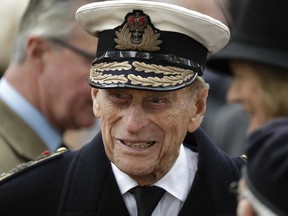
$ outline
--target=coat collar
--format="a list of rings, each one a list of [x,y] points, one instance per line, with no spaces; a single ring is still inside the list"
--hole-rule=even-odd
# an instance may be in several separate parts
[[[67,216],[70,215],[76,216],[81,215],[86,216],[93,215],[114,215],[115,211],[120,216],[127,216],[129,214],[119,189],[109,161],[105,153],[101,135],[99,132],[98,135],[93,139],[91,143],[84,146],[81,150],[77,152],[70,166],[63,191],[58,215],[63,215]],[[81,195],[85,192],[85,196]]]
[[[244,162],[241,158],[232,158],[218,148],[214,144],[203,130],[200,128],[192,134],[189,134],[185,137],[184,144],[193,150],[198,152],[199,156],[198,161],[198,169],[189,195],[180,212],[179,216],[190,215],[213,215],[217,214],[230,215],[236,215],[237,201],[235,196],[229,192],[228,188],[231,182],[239,180],[241,174],[240,169]]]

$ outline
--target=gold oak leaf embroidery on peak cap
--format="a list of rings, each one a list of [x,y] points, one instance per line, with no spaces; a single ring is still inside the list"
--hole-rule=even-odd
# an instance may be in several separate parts
[[[153,64],[147,64],[143,62],[134,61],[131,66],[128,61],[119,63],[120,62],[94,64],[91,70],[90,77],[90,81],[95,83],[106,84],[110,84],[114,83],[115,84],[120,83],[125,84],[130,80],[132,85],[151,86],[155,87],[164,86],[162,87],[169,86],[174,86],[178,84],[181,84],[186,81],[193,77],[194,73],[193,70],[179,68],[171,66],[165,66]],[[109,74],[104,74],[103,71],[115,71],[130,70],[134,66],[136,71],[142,72],[146,74],[151,73],[157,74],[161,74],[165,75],[161,78],[156,76],[151,76],[147,77],[139,75],[129,74],[127,79],[124,74],[115,75]]]
[[[143,62],[135,61],[132,64],[135,68],[136,71],[143,71],[147,73],[148,73],[152,72],[156,74],[173,75],[177,74],[178,75],[185,73],[185,72],[189,74],[190,72],[193,76],[194,73],[193,70],[188,69],[184,69],[173,66],[165,66],[153,64],[147,64]]]
[[[178,84],[182,84],[185,80],[186,81],[192,77],[193,77],[194,73],[192,70],[187,69],[183,69],[175,67],[168,66],[164,66],[152,64],[148,64],[135,61],[132,64],[135,68],[138,71],[142,71],[146,73],[153,73],[157,74],[172,75],[170,76],[163,76],[163,78],[155,77],[147,77],[137,76],[133,74],[128,74],[128,79],[130,79],[132,84],[136,85],[149,86],[157,87],[162,86],[174,86]]]
[[[125,76],[120,74],[121,75],[104,74],[101,72],[106,71],[115,71],[130,70],[132,67],[127,61],[125,62],[120,62],[122,63],[117,62],[105,63],[101,63],[93,65],[90,71],[90,81],[97,83],[103,84],[103,83],[107,84],[116,83],[126,83],[129,81],[128,80]]]
[[[130,70],[132,68],[131,63],[130,65],[128,61],[124,61],[126,62],[112,62],[108,63],[106,62],[95,64],[92,67],[92,72],[97,72],[110,71],[114,71],[118,70],[119,71],[126,70]]]

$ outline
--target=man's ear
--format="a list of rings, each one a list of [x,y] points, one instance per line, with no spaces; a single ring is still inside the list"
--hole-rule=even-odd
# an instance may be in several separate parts
[[[208,89],[206,89],[202,91],[203,92],[197,94],[195,104],[193,105],[194,107],[194,111],[189,118],[188,127],[188,132],[193,132],[198,128],[199,128],[203,120],[204,115],[206,111],[206,101],[208,94]]]
[[[92,88],[91,92],[91,96],[93,101],[93,111],[96,118],[99,118],[100,116],[100,110],[99,97],[98,92],[99,94],[99,90],[95,88]]]
[[[47,51],[49,51],[50,47],[48,42],[44,39],[40,37],[32,37],[28,39],[27,46],[28,53],[27,56],[33,64],[34,67],[39,68],[37,67],[42,67],[46,57]],[[37,71],[41,71],[40,69]]]

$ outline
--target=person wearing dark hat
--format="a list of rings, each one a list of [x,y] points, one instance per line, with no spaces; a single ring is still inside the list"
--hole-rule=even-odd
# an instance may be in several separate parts
[[[92,141],[77,151],[63,151],[50,155],[45,151],[37,160],[22,165],[3,175],[0,184],[0,215],[18,215],[26,213],[30,215],[156,215],[235,215],[237,200],[227,189],[231,182],[239,180],[240,168],[245,161],[241,158],[232,158],[216,147],[199,126],[203,118],[209,87],[201,77],[207,56],[218,52],[229,40],[229,29],[220,22],[210,17],[183,7],[161,2],[120,0],[122,1],[105,1],[84,5],[77,10],[76,17],[79,24],[90,34],[99,38],[96,56],[90,72],[89,83],[92,88],[93,109],[95,116],[101,120],[101,130]]]
[[[246,2],[240,15],[239,21],[232,33],[232,38],[225,48],[208,60],[207,65],[212,68],[220,72],[228,74],[233,74],[233,80],[227,95],[228,102],[238,102],[242,104],[245,111],[249,114],[250,120],[248,132],[251,132],[270,120],[275,118],[288,116],[288,104],[286,99],[288,96],[288,90],[287,86],[288,80],[288,63],[287,59],[288,53],[288,29],[284,27],[288,25],[288,19],[286,11],[288,7],[288,2],[284,0],[277,0],[272,2],[267,0],[251,0]]]
[[[221,73],[215,73],[215,71],[209,67],[206,67],[204,74],[205,81],[209,84],[209,96],[207,99],[207,107],[201,127],[205,130],[211,139],[223,150],[230,155],[235,156],[243,154],[244,145],[243,144],[246,140],[247,136],[248,116],[243,110],[240,104],[232,103],[227,103],[226,98],[226,94],[231,83],[231,77]],[[214,2],[226,17],[223,21],[229,28],[232,32],[239,16],[240,10],[246,0],[213,0]]]
[[[288,148],[287,144],[288,136],[288,118],[280,118],[271,121],[255,131],[249,136],[247,153],[248,163],[243,168],[243,176],[240,181],[237,190],[239,202],[237,213],[238,216],[283,216],[288,215],[288,207],[287,203],[288,189]]]
[[[288,185],[287,168],[287,145],[288,123],[287,119],[288,115],[288,102],[287,104],[288,90],[287,86],[288,80],[288,65],[287,61],[288,51],[288,29],[282,26],[287,26],[288,22],[286,9],[288,6],[288,2],[284,0],[269,1],[251,0],[246,3],[241,13],[239,22],[232,34],[232,39],[224,49],[208,61],[208,66],[215,68],[220,72],[233,75],[233,81],[227,97],[230,102],[241,102],[246,112],[250,114],[250,119],[249,134],[246,152],[248,158],[248,162],[246,168],[244,168],[242,180],[240,180],[238,214],[239,216],[246,215],[288,215],[286,198]]]

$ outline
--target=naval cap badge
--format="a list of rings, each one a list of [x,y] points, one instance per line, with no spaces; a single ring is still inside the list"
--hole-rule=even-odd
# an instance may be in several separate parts
[[[159,45],[163,42],[159,38],[161,34],[159,32],[153,25],[150,20],[149,16],[145,14],[140,10],[133,10],[133,12],[127,14],[124,22],[118,31],[115,32],[117,38],[113,39],[117,44],[115,49],[126,50],[137,50],[152,51],[156,51],[160,50]]]

